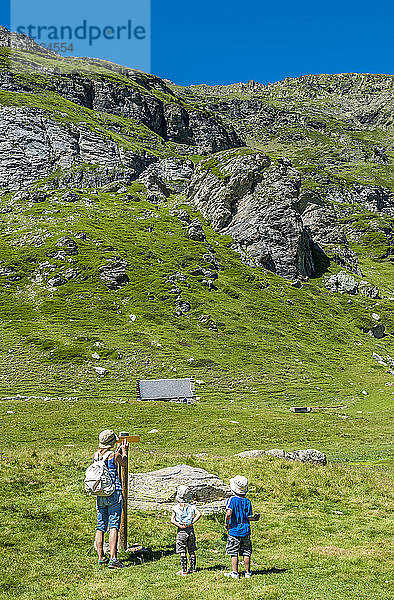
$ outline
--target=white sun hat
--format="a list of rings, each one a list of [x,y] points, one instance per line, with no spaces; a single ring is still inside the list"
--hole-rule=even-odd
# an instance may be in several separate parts
[[[230,487],[232,491],[236,494],[238,494],[243,495],[247,493],[248,489],[248,480],[245,476],[237,475],[230,479]]]

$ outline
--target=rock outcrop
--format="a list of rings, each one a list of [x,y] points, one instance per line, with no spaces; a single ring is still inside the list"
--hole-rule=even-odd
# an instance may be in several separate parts
[[[226,501],[232,494],[230,488],[217,476],[209,473],[203,469],[191,467],[187,465],[182,464],[149,472],[129,475],[129,507],[144,510],[170,510],[175,503],[176,492],[179,485],[187,485],[191,491],[193,502],[197,504],[202,514],[212,514],[224,511]]]
[[[325,454],[318,450],[312,449],[302,450],[290,452],[280,449],[272,449],[267,451],[261,450],[255,450],[247,451],[234,455],[234,456],[242,458],[257,458],[265,455],[301,462],[310,462],[314,464],[325,465],[327,464],[327,458]]]
[[[145,152],[135,152],[125,149],[112,140],[104,137],[82,125],[68,124],[61,124],[51,119],[42,111],[16,107],[0,107],[0,185],[13,190],[31,186],[39,180],[48,177],[58,170],[62,174],[52,176],[47,183],[47,187],[98,187],[116,179],[132,181],[156,158]],[[86,167],[80,170],[76,167]],[[88,167],[93,164],[96,168]]]
[[[128,283],[129,282],[129,278],[126,272],[127,265],[126,261],[118,261],[116,262],[111,262],[104,265],[99,268],[99,276],[102,281],[106,284],[109,289],[115,290]]]
[[[284,159],[275,164],[263,153],[240,153],[236,151],[230,151],[200,163],[196,169],[189,186],[188,194],[205,217],[210,220],[216,230],[233,238],[235,249],[241,252],[246,262],[253,266],[262,266],[280,275],[290,279],[307,278],[313,273],[312,240],[302,221],[301,215],[298,209],[298,198],[301,181],[299,173],[291,167],[291,163]]]

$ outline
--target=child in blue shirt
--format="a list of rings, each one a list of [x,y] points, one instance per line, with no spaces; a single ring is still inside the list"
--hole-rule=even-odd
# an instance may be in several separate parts
[[[228,531],[228,538],[226,548],[226,554],[231,556],[232,567],[232,571],[224,574],[225,576],[237,579],[239,578],[238,567],[238,556],[242,555],[244,559],[245,569],[245,577],[248,578],[252,575],[250,568],[250,559],[252,551],[250,521],[259,521],[260,514],[253,515],[252,505],[250,501],[246,496],[248,489],[248,481],[246,477],[237,475],[230,480],[230,487],[235,495],[230,498],[226,505],[225,526]]]

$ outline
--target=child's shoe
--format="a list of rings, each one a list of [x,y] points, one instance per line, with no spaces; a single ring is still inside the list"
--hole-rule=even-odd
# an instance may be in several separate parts
[[[252,572],[250,571],[248,572],[247,570],[245,573],[245,578],[250,578],[252,576]]]
[[[108,568],[113,569],[124,568],[124,565],[120,560],[116,559],[110,559],[108,564]]]
[[[231,572],[224,573],[224,576],[230,578],[239,579],[239,574],[234,572],[235,571],[231,571]]]
[[[181,570],[176,573],[176,574],[180,576],[184,576],[188,575],[188,574],[187,570],[186,572]]]

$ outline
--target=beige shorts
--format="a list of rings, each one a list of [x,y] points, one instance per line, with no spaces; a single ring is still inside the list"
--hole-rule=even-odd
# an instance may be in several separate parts
[[[196,549],[196,542],[194,529],[195,528],[191,527],[186,529],[179,529],[177,533],[176,544],[176,554],[182,554],[188,551],[190,555],[190,553],[194,553]]]

